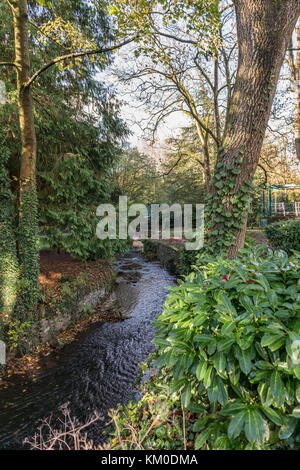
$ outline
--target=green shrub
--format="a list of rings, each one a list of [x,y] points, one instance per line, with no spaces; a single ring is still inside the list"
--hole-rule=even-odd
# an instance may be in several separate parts
[[[292,219],[294,220],[281,221],[270,224],[265,229],[266,234],[271,243],[275,247],[280,248],[288,252],[292,252],[293,250],[300,251],[300,219]]]
[[[179,254],[177,264],[177,270],[180,275],[186,275],[190,273],[192,269],[193,265],[195,265],[199,254],[199,250],[192,250],[188,251],[183,248],[179,251]]]
[[[113,410],[110,415],[114,424],[114,429],[107,428],[106,433],[111,435],[111,439],[106,444],[108,449],[119,450],[181,450],[185,448],[188,439],[190,448],[194,436],[192,420],[188,420],[188,414],[183,412],[181,408],[180,396],[169,395],[169,385],[164,374],[161,373],[157,376],[153,376],[145,382],[140,383],[139,391],[143,397],[137,402],[131,402],[124,406],[119,405],[117,410]],[[150,364],[145,364],[145,370],[151,368]]]
[[[300,256],[289,257],[282,251],[260,255],[266,247],[260,247],[254,253],[244,250],[238,259],[203,259],[203,264],[171,290],[163,312],[155,324],[159,330],[154,341],[158,347],[156,365],[168,374],[170,396],[181,394],[182,406],[191,411],[200,406],[205,410],[200,412],[194,425],[196,448],[224,449],[287,448],[299,448],[300,442],[299,422],[300,414],[300,352]]]
[[[153,245],[153,244],[152,240],[145,239],[144,241],[143,239],[143,253],[145,258],[150,261],[156,259],[157,255],[156,249]]]

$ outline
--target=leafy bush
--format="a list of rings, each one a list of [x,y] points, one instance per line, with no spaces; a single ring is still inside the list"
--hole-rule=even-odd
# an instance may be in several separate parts
[[[300,219],[292,219],[294,220],[281,221],[270,224],[265,229],[268,238],[274,247],[277,247],[289,252],[296,250],[300,250]]]
[[[188,251],[183,248],[183,249],[180,250],[178,258],[177,266],[177,270],[180,275],[185,275],[189,274],[192,269],[193,265],[195,265],[197,261],[197,258],[199,254],[199,250],[194,250]]]
[[[300,439],[299,427],[300,407],[300,355],[300,257],[288,258],[287,254],[281,251],[261,256],[264,247],[260,247],[253,253],[244,249],[238,259],[202,259],[203,264],[171,290],[163,312],[155,324],[159,329],[154,342],[158,345],[156,366],[168,373],[170,395],[181,393],[182,407],[192,410],[200,406],[204,411],[199,413],[193,429],[197,434],[195,448],[226,449],[249,449],[287,446],[291,448],[299,447]]]
[[[169,385],[164,374],[160,373],[157,377],[153,376],[148,380],[140,385],[139,391],[142,395],[141,400],[137,403],[132,401],[125,406],[118,405],[118,410],[113,410],[110,415],[114,424],[114,429],[107,428],[106,434],[111,434],[111,438],[106,444],[106,449],[121,450],[181,450],[185,448],[191,448],[192,440],[194,436],[192,420],[189,420],[189,415],[182,410],[179,395],[169,395]]]
[[[144,241],[143,239],[143,252],[146,259],[150,261],[154,259],[156,259],[157,253],[157,251],[154,245],[153,244],[152,240],[145,239]]]

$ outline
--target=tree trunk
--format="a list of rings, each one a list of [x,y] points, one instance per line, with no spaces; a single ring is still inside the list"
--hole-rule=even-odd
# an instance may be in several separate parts
[[[14,21],[15,45],[15,60],[17,72],[17,86],[18,100],[19,120],[22,144],[22,149],[20,165],[19,213],[19,228],[18,247],[20,263],[24,289],[22,301],[22,305],[32,312],[35,306],[37,297],[38,275],[39,274],[37,245],[38,240],[37,219],[36,171],[36,140],[32,99],[30,87],[24,87],[30,76],[30,63],[28,29],[28,9],[27,0],[19,0],[11,2]]]
[[[20,170],[20,177],[22,183],[27,182],[35,183],[36,153],[36,138],[34,124],[34,120],[32,99],[30,87],[23,88],[30,77],[30,64],[28,36],[28,23],[27,0],[19,0],[12,3],[14,19],[15,45],[15,62],[17,66],[17,87],[18,97],[19,119],[22,142],[22,152]]]
[[[300,23],[297,29],[297,46],[295,70],[296,70],[296,76],[294,94],[294,108],[295,106],[294,115],[294,122],[295,140],[296,154],[299,161],[300,161]]]
[[[197,131],[202,147],[202,153],[203,159],[198,160],[203,168],[206,191],[209,192],[210,186],[211,171],[210,168],[210,157],[208,143],[208,138],[209,138],[208,134],[204,132],[199,124],[199,123],[196,119],[196,125]],[[196,115],[196,111],[194,111],[195,116]]]
[[[291,78],[291,82],[293,87],[294,103],[294,126],[296,155],[300,162],[300,22],[296,31],[297,36],[296,49],[296,61],[294,61],[293,46],[293,42],[292,40],[290,46],[289,59],[290,72]]]
[[[208,223],[209,229],[209,243],[214,250],[226,250],[229,256],[233,256],[238,250],[244,246],[249,202],[251,191],[252,181],[259,159],[281,68],[292,33],[300,13],[300,0],[234,0],[236,15],[239,52],[238,71],[222,147],[218,154],[217,163],[211,183],[211,189],[207,206],[209,217]]]
[[[211,176],[210,165],[210,159],[209,150],[207,142],[206,142],[202,149],[203,157],[203,163],[204,177],[205,181],[206,191],[209,192],[210,188],[210,180]]]

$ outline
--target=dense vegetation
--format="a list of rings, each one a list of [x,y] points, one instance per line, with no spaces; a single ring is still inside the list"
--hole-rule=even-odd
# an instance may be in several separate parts
[[[152,423],[152,428],[143,441],[144,448],[183,448],[184,439],[197,449],[237,449],[300,448],[299,423],[299,383],[300,375],[299,352],[300,330],[299,314],[300,308],[299,280],[300,276],[300,257],[296,256],[290,258],[282,251],[263,255],[264,246],[259,249],[241,252],[237,259],[199,257],[196,269],[173,289],[168,298],[164,311],[155,324],[158,329],[154,342],[157,346],[155,368],[161,370],[144,389],[147,393],[140,404],[129,406],[119,419],[118,426],[121,431],[121,444],[116,436],[114,441],[118,448],[123,445],[132,449],[134,441],[130,425],[136,429],[140,441]],[[181,410],[179,414],[174,417],[174,410]],[[185,438],[182,426],[187,426]]]
[[[101,246],[95,239],[95,228],[96,224],[95,209],[102,201],[109,201],[114,187],[111,181],[109,172],[121,152],[120,147],[121,140],[127,133],[125,125],[118,117],[118,104],[112,92],[94,78],[97,70],[102,70],[111,60],[110,56],[103,57],[98,61],[75,65],[76,76],[71,69],[52,68],[40,79],[38,88],[34,90],[36,129],[38,143],[37,178],[40,212],[39,218],[41,235],[46,237],[46,242],[51,247],[60,248],[72,254],[86,258],[109,254],[113,249]],[[59,8],[47,10],[33,7],[31,13],[35,26],[32,31],[32,40],[31,47],[34,54],[34,65],[38,67],[43,63],[43,57],[46,50],[48,59],[56,56],[59,51],[72,46],[72,36],[70,31],[69,45],[54,39],[56,24],[51,28],[51,22],[57,21],[57,16],[60,15],[61,27],[67,27],[68,22],[73,21],[73,26],[87,39],[101,43],[109,25],[103,13],[95,17],[93,11],[85,7],[84,2],[60,2]],[[8,74],[6,82],[8,97],[7,103],[0,108],[3,138],[10,157],[8,168],[13,183],[13,192],[16,197],[20,168],[20,151],[21,145],[17,122],[14,118],[17,114],[14,74]],[[2,24],[2,35],[13,34],[12,26],[7,19]],[[45,22],[53,38],[36,33],[36,28],[46,28]],[[10,15],[7,7],[1,13],[6,18]],[[1,41],[2,49],[7,53],[5,41]],[[87,111],[87,106],[94,109],[94,115]]]
[[[96,216],[96,209],[99,204],[111,201],[115,185],[111,178],[111,172],[119,158],[123,141],[128,133],[126,126],[119,117],[119,104],[112,90],[96,79],[95,75],[111,63],[113,55],[108,53],[90,60],[83,58],[51,68],[41,75],[37,85],[32,90],[36,134],[38,143],[36,184],[38,197],[37,202],[34,187],[20,198],[25,184],[21,176],[22,146],[20,129],[18,123],[18,93],[16,87],[16,75],[10,67],[1,67],[1,79],[6,81],[6,103],[0,107],[1,191],[1,301],[1,338],[7,340],[7,332],[11,326],[13,330],[22,331],[35,323],[39,315],[37,302],[40,296],[38,281],[39,268],[38,253],[39,246],[60,250],[83,259],[92,259],[109,256],[127,249],[127,242],[115,240],[102,242],[96,237],[96,227],[99,220]],[[104,37],[112,39],[109,22],[103,10],[88,7],[85,2],[76,0],[72,2],[62,1],[55,8],[41,7],[35,2],[29,2],[29,44],[33,69],[39,69],[45,63],[45,56],[50,60],[75,48],[94,47],[103,43]],[[5,2],[1,7],[0,56],[13,60],[14,55],[13,40],[14,28],[10,6]]]
[[[86,260],[112,256],[127,249],[128,240],[98,240],[96,236],[96,207],[103,202],[117,204],[119,195],[127,195],[130,202],[206,203],[205,247],[202,253],[180,251],[179,274],[186,275],[171,292],[156,325],[155,372],[149,382],[141,386],[145,394],[139,403],[130,403],[114,420],[117,428],[111,442],[112,448],[183,449],[299,449],[300,360],[299,355],[300,333],[300,228],[299,220],[271,224],[266,230],[271,245],[279,250],[244,248],[247,225],[256,226],[261,189],[272,182],[300,181],[291,154],[299,155],[300,115],[297,102],[293,118],[282,110],[285,105],[275,96],[282,67],[289,56],[290,84],[298,83],[299,53],[294,63],[292,35],[300,15],[300,0],[238,0],[232,1],[122,0],[59,0],[0,0],[0,57],[1,77],[6,87],[6,102],[0,105],[0,337],[10,348],[24,354],[33,344],[42,314],[66,313],[78,303],[78,294],[92,281],[85,276],[65,287],[59,301],[43,296],[39,284],[39,251],[42,246]],[[190,119],[188,125],[165,141],[165,150],[150,156],[126,145],[130,126],[120,118],[120,103],[114,89],[99,79],[104,71],[110,76],[115,53],[127,44],[126,70],[116,72],[120,81],[133,83],[141,100],[151,110],[148,128],[153,139],[159,126],[171,113],[182,113]],[[270,117],[276,122],[278,114],[284,114],[285,131],[267,133],[268,143],[262,148]],[[289,139],[291,123],[295,130],[295,142]],[[269,133],[277,140],[275,147]],[[135,64],[131,70],[129,56]]]
[[[299,218],[294,220],[281,221],[270,224],[266,227],[265,231],[272,245],[288,252],[296,251],[300,251],[300,222]]]

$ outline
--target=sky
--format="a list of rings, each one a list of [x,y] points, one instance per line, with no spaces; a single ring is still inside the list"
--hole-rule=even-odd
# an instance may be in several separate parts
[[[149,115],[146,107],[138,100],[136,95],[133,90],[134,86],[130,83],[126,88],[115,75],[114,70],[123,70],[131,60],[135,60],[129,45],[117,51],[114,62],[112,67],[108,67],[104,71],[97,74],[98,80],[115,89],[117,97],[122,102],[121,113],[121,117],[127,124],[131,132],[131,134],[127,140],[132,147],[136,147],[139,151],[147,153],[152,153],[163,147],[165,139],[178,135],[179,129],[189,124],[189,119],[181,112],[177,112],[172,114],[163,121],[160,125],[157,132],[154,146],[150,145],[149,141],[145,132],[142,127],[146,125]]]
[[[137,149],[141,152],[146,153],[158,158],[163,154],[166,147],[165,140],[171,137],[179,136],[180,129],[188,125],[190,121],[187,116],[180,112],[173,113],[162,122],[158,128],[154,146],[149,144],[149,140],[147,134],[143,128],[150,116],[148,111],[145,105],[139,101],[135,92],[136,83],[129,82],[126,86],[120,81],[115,72],[125,70],[127,73],[135,64],[135,57],[132,50],[133,46],[130,44],[116,51],[115,59],[112,66],[106,69],[102,72],[98,73],[97,78],[107,86],[111,87],[115,90],[117,98],[122,102],[121,112],[121,116],[126,123],[132,134],[127,139],[130,146]],[[280,112],[283,118],[290,108],[291,100],[291,95],[286,90],[286,80],[289,75],[286,65],[282,71],[284,80],[279,83],[278,92],[285,90],[283,97],[279,98],[281,102]],[[281,121],[276,122],[271,119],[269,124],[275,129],[283,125]],[[291,135],[293,134],[293,130],[291,126]]]

